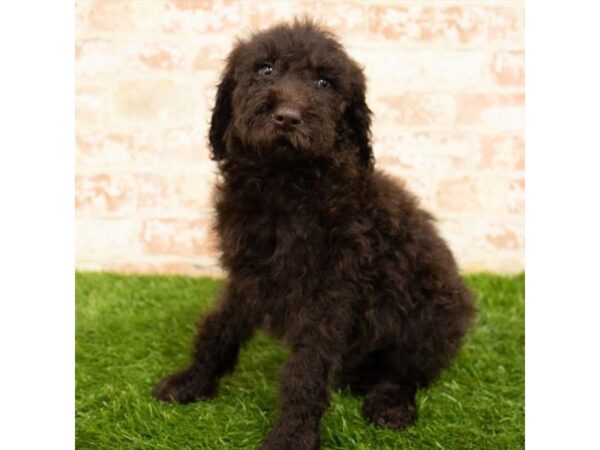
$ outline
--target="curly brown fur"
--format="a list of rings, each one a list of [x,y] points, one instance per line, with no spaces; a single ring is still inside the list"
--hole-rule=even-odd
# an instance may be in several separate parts
[[[217,160],[221,175],[216,197],[217,229],[228,281],[217,308],[200,323],[193,359],[188,368],[159,382],[153,395],[160,400],[185,403],[213,396],[221,376],[234,368],[240,348],[259,326],[282,340],[292,349],[281,375],[279,422],[262,443],[262,449],[316,449],[319,445],[319,421],[328,406],[332,384],[348,385],[353,392],[364,395],[364,412],[368,419],[380,426],[404,429],[416,420],[415,392],[431,383],[455,356],[475,313],[474,301],[459,275],[453,256],[435,229],[431,215],[419,208],[416,199],[388,176],[375,169],[370,140],[370,111],[365,102],[365,79],[362,71],[333,36],[308,21],[279,25],[238,44],[230,55],[218,91],[209,134],[213,159]]]

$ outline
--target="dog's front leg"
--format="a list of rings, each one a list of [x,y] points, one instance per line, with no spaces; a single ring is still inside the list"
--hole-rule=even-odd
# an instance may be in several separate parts
[[[153,396],[160,400],[168,402],[187,403],[211,397],[215,394],[220,377],[227,372],[232,371],[235,366],[240,347],[252,334],[254,327],[250,318],[243,305],[243,298],[232,293],[227,287],[217,308],[209,313],[201,322],[198,329],[192,361],[186,369],[167,376],[158,383],[153,392]]]
[[[314,450],[319,448],[319,421],[329,405],[331,380],[340,360],[347,329],[345,322],[350,317],[343,312],[330,320],[321,311],[309,327],[302,327],[291,354],[283,369],[280,387],[280,416],[276,425],[263,442],[261,450]]]
[[[282,375],[280,398],[281,402],[281,413],[278,423],[260,447],[264,450],[311,450],[319,448],[319,421],[329,404],[329,380],[333,362],[329,356],[321,354],[317,348],[306,346],[302,346],[294,349],[284,368]]]

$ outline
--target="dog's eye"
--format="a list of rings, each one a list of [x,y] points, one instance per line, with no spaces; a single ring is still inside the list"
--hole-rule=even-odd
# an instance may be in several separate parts
[[[265,63],[258,68],[258,73],[261,75],[271,75],[273,71],[273,67],[272,64],[268,63]]]
[[[327,79],[321,78],[317,80],[317,87],[320,88],[327,88],[330,84],[330,83]]]

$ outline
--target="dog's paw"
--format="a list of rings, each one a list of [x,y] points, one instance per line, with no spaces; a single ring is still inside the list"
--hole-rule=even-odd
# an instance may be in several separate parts
[[[189,370],[184,371],[172,374],[161,380],[156,386],[152,393],[153,397],[157,399],[165,402],[185,404],[213,397],[216,391],[216,381],[210,379],[195,371]]]
[[[272,430],[262,443],[260,450],[318,450],[320,445],[319,434],[319,430],[312,427],[304,429],[291,431],[284,425],[280,425]]]
[[[414,402],[408,401],[391,405],[386,402],[379,402],[380,399],[366,397],[363,406],[363,412],[366,418],[378,427],[398,430],[407,428],[411,426],[416,422],[417,414],[416,406]]]

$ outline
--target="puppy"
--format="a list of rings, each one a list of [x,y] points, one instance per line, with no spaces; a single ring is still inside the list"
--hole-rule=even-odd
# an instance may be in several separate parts
[[[375,167],[370,137],[371,113],[365,101],[365,76],[334,37],[309,21],[279,25],[238,43],[230,54],[218,89],[209,132],[210,145],[221,175],[216,192],[216,225],[227,282],[217,306],[201,321],[190,366],[160,381],[152,394],[162,401],[186,403],[214,396],[220,377],[234,369],[240,348],[259,327],[286,343],[292,352],[281,373],[279,420],[262,443],[262,450],[319,448],[319,421],[328,407],[332,385],[347,386],[351,392],[363,396],[364,416],[378,426],[401,430],[416,421],[415,393],[430,384],[457,353],[476,311],[473,298],[461,279],[454,258],[434,226],[431,215],[419,208],[416,198]]]

